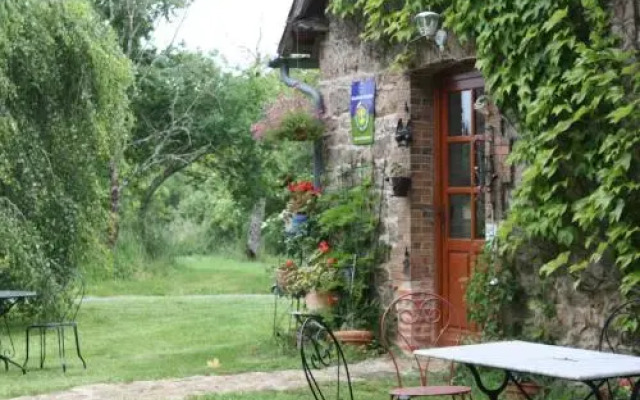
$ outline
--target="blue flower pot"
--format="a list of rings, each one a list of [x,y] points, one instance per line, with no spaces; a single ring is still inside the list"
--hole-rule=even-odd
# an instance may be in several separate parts
[[[304,214],[296,214],[292,216],[291,225],[291,233],[297,233],[301,231],[301,230],[307,222],[308,220],[308,216]]]

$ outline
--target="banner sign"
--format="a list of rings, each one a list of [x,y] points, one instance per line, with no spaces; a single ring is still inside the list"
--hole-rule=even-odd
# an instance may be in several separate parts
[[[359,145],[373,144],[374,138],[375,112],[375,82],[374,77],[360,81],[352,82],[351,95],[351,103],[350,110],[352,131],[353,143]]]

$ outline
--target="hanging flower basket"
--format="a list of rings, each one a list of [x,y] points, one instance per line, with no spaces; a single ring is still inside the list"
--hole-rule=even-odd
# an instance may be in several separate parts
[[[324,124],[318,113],[308,99],[300,94],[296,93],[294,94],[282,94],[272,103],[266,109],[263,119],[252,126],[252,132],[254,139],[258,140],[277,141],[313,141],[321,137],[325,129]]]

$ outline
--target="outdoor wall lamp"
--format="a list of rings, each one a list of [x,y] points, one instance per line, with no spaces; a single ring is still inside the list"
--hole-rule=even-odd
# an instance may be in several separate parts
[[[409,147],[412,141],[412,123],[410,118],[405,126],[400,118],[396,130],[395,139],[399,147]]]
[[[441,51],[443,50],[447,39],[447,32],[441,29],[438,29],[440,22],[440,14],[430,11],[424,11],[417,14],[414,18],[416,24],[421,35],[428,40],[433,40]]]

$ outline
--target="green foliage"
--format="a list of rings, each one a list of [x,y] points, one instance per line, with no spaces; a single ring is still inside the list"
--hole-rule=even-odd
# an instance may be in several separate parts
[[[466,290],[467,315],[470,321],[477,323],[480,327],[485,338],[490,340],[504,337],[506,327],[504,311],[507,306],[513,302],[517,286],[513,273],[508,265],[500,264],[496,257],[492,242],[487,242],[483,253],[477,258],[475,266],[470,276]]]
[[[109,158],[115,147],[126,138],[129,118],[127,90],[132,80],[129,62],[123,55],[110,28],[102,23],[89,3],[79,0],[29,2],[9,0],[0,3],[0,56],[3,62],[0,68],[0,195],[3,205],[0,214],[3,270],[13,278],[15,287],[39,290],[41,307],[54,290],[56,282],[62,284],[79,265],[101,251],[101,232],[106,231],[106,210],[103,204],[108,194],[104,180]],[[43,281],[47,279],[53,281],[47,286]]]
[[[331,188],[318,199],[314,213],[308,215],[309,219],[300,231],[287,236],[288,254],[301,267],[290,277],[293,284],[292,289],[294,293],[305,292],[311,289],[329,290],[339,293],[340,300],[327,316],[329,322],[335,327],[346,326],[352,328],[375,329],[379,315],[379,306],[376,299],[375,278],[386,250],[378,241],[380,195],[376,191],[370,177],[365,177],[363,182],[346,188]]]
[[[408,1],[401,7],[394,1],[333,1],[329,9],[341,17],[363,12],[366,20],[364,38],[407,42],[412,35],[403,32],[413,29],[405,10],[415,11],[430,6],[446,13],[446,24],[462,40],[472,40],[475,45],[478,69],[485,75],[488,91],[502,112],[518,121],[519,139],[510,160],[525,168],[514,198],[508,219],[501,229],[503,251],[516,252],[522,246],[538,243],[554,247],[555,256],[547,260],[541,272],[548,274],[567,266],[572,273],[580,272],[592,263],[610,263],[623,273],[621,292],[628,293],[640,284],[640,215],[636,211],[640,205],[640,101],[637,95],[640,84],[640,67],[636,60],[637,54],[621,50],[619,40],[611,32],[611,19],[607,8],[609,2],[598,0],[524,0],[509,2],[498,0],[487,1],[455,0],[445,8],[439,3],[419,0]]]
[[[178,9],[187,7],[193,0],[92,0],[96,8],[102,16],[117,32],[120,44],[126,55],[133,59],[139,59],[145,53],[144,49],[150,40],[155,24],[162,19],[169,21]]]

